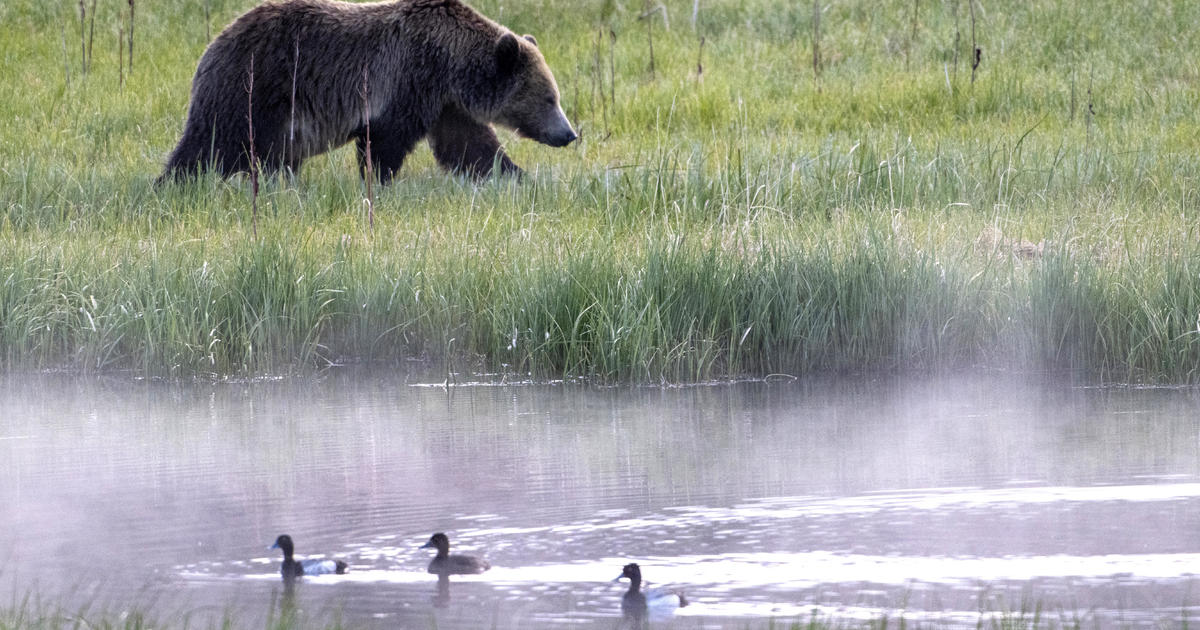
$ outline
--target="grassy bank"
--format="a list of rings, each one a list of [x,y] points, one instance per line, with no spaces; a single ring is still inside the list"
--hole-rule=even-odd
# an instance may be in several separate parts
[[[441,174],[423,146],[408,162],[398,183],[374,193],[375,226],[368,225],[364,191],[347,149],[313,159],[298,179],[266,182],[252,222],[250,186],[243,178],[155,190],[151,184],[182,126],[191,74],[208,38],[254,1],[212,0],[136,6],[133,68],[119,70],[118,36],[128,34],[128,4],[100,1],[81,47],[78,3],[13,0],[0,7],[1,81],[22,88],[0,107],[0,259],[0,361],[6,369],[119,369],[164,376],[280,374],[334,363],[422,361],[451,370],[480,369],[615,381],[685,381],[732,376],[870,369],[944,369],[968,365],[1023,370],[1069,370],[1099,380],[1158,382],[1200,381],[1200,125],[1200,45],[1191,34],[1200,5],[1183,1],[1145,5],[1108,0],[1077,9],[1057,3],[839,2],[821,4],[815,72],[813,6],[726,0],[698,3],[672,0],[643,20],[641,2],[475,2],[478,8],[516,30],[535,34],[558,78],[567,112],[582,130],[581,142],[558,151],[505,135],[513,158],[531,172],[527,180],[472,183]],[[972,35],[983,56],[972,71]]]

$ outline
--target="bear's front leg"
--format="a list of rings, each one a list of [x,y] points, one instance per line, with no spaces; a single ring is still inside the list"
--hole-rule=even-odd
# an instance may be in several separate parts
[[[477,178],[485,178],[492,174],[494,165],[499,165],[501,174],[519,176],[523,171],[506,156],[494,131],[489,125],[478,122],[457,106],[447,105],[434,123],[427,136],[435,158],[442,167],[454,173],[467,175]]]

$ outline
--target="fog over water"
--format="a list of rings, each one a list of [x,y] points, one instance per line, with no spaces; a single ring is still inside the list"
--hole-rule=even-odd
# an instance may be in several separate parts
[[[193,626],[230,614],[240,626],[259,626],[283,607],[316,624],[339,620],[358,628],[611,627],[620,621],[621,565],[638,561],[648,582],[683,587],[691,601],[668,627],[747,628],[823,614],[855,620],[887,615],[939,626],[974,626],[982,618],[1038,603],[1054,618],[1082,619],[1087,627],[1174,625],[1200,605],[1192,574],[1200,569],[1200,391],[1184,388],[1085,388],[1050,379],[981,374],[950,377],[810,379],[668,388],[603,388],[568,384],[432,387],[417,377],[346,370],[311,379],[208,384],[179,384],[59,375],[0,376],[0,595],[7,603],[33,592],[45,601],[117,612],[135,607],[170,623],[187,617]],[[294,537],[299,557],[334,557],[352,565],[348,575],[309,577],[286,594],[278,574],[280,556],[267,548],[281,532]],[[442,589],[425,569],[432,552],[420,547],[434,531],[446,531],[455,550],[484,555],[494,567],[483,575],[452,578]]]

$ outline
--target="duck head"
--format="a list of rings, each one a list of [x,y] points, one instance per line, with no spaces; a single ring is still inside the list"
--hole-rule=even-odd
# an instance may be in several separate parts
[[[277,537],[273,545],[271,545],[270,549],[281,549],[285,557],[291,557],[294,552],[294,545],[292,540],[289,535],[284,534]]]
[[[441,532],[439,532],[432,535],[430,539],[425,544],[421,546],[422,549],[427,548],[435,548],[440,556],[448,554],[449,546],[449,541],[447,535]]]
[[[635,563],[629,563],[623,567],[622,574],[615,579],[614,581],[626,578],[630,579],[633,586],[640,585],[641,579],[640,566]]]

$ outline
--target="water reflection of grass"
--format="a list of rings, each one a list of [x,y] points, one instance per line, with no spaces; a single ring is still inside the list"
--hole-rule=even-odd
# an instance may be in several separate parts
[[[0,7],[0,42],[10,54],[0,80],[24,87],[0,106],[0,280],[0,359],[7,368],[127,369],[155,375],[283,373],[343,361],[424,359],[440,365],[636,381],[686,381],[735,375],[981,364],[1022,369],[1067,369],[1114,380],[1195,381],[1200,360],[1200,241],[1196,238],[1195,71],[1197,3],[1178,2],[1159,12],[1112,0],[1080,10],[1047,0],[1007,5],[977,17],[983,65],[972,73],[963,3],[838,3],[824,9],[819,79],[809,69],[810,10],[763,0],[705,2],[691,23],[691,3],[668,3],[669,29],[655,32],[655,73],[645,65],[645,20],[608,2],[474,4],[518,30],[535,32],[560,80],[568,113],[584,131],[577,148],[557,151],[514,140],[510,151],[532,171],[527,181],[472,184],[443,177],[422,149],[399,182],[377,196],[375,231],[367,230],[362,191],[346,150],[315,160],[297,182],[268,182],[260,204],[259,241],[251,239],[248,184],[205,180],[193,187],[156,191],[149,185],[182,122],[190,74],[206,40],[206,10],[215,29],[249,6],[251,1],[152,3],[138,11],[136,69],[118,89],[117,12],[101,6],[90,74],[79,74],[73,4],[13,0]]]

